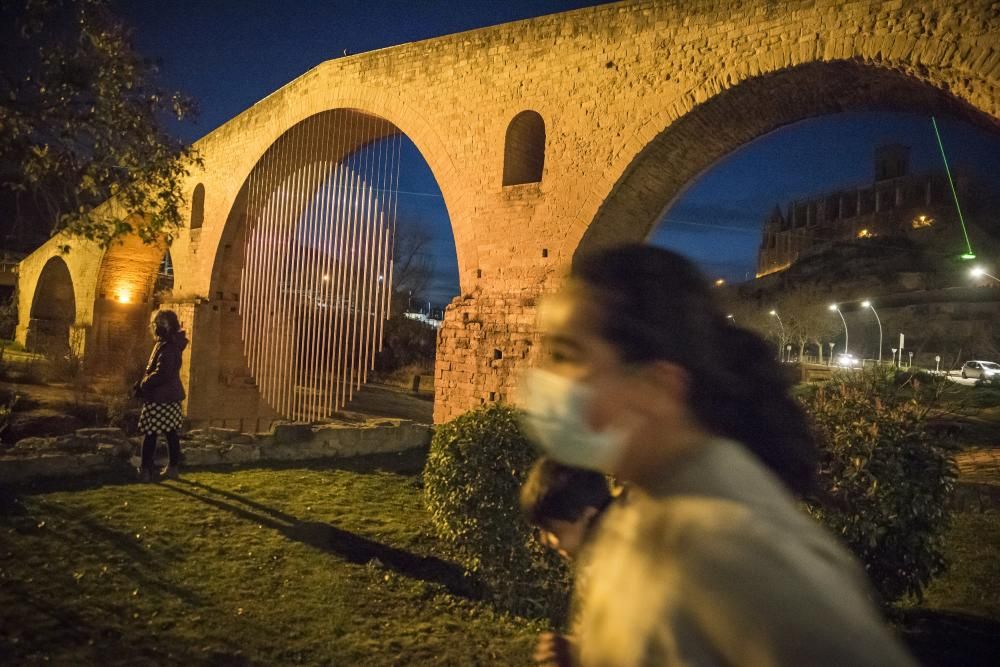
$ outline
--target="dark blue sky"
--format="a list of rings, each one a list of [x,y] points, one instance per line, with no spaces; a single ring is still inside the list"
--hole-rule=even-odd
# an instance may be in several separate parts
[[[356,53],[456,32],[601,3],[583,0],[480,1],[398,0],[289,0],[285,2],[242,0],[152,2],[148,0],[119,0],[118,7],[135,28],[138,50],[161,61],[162,84],[189,93],[200,105],[198,122],[175,126],[176,135],[193,141],[324,60],[349,52]],[[732,153],[689,187],[651,237],[653,242],[680,250],[700,263],[707,273],[737,280],[754,271],[760,225],[774,204],[832,189],[868,182],[872,175],[872,152],[877,144],[889,141],[911,145],[913,169],[935,168],[941,164],[928,117],[905,114],[841,114],[798,123],[761,138]],[[430,298],[443,306],[458,291],[453,239],[437,185],[412,143],[404,153],[400,201],[400,215],[419,220],[433,236],[437,274]],[[973,173],[1000,182],[1000,136],[951,119],[938,119],[950,159]]]

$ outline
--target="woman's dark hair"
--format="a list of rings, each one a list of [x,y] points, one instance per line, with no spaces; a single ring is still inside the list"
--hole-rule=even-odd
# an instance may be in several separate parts
[[[813,490],[817,461],[816,445],[805,412],[789,393],[789,383],[768,344],[752,332],[730,325],[717,305],[710,284],[692,263],[676,253],[661,248],[635,244],[606,249],[578,260],[571,273],[575,282],[587,288],[601,306],[601,335],[614,346],[624,363],[664,360],[677,364],[689,372],[690,406],[703,426],[717,434],[743,443],[796,494],[805,495]]]
[[[520,492],[520,506],[525,517],[531,524],[544,527],[554,520],[574,522],[580,519],[587,507],[592,507],[601,512],[610,504],[611,496],[608,481],[601,473],[566,466],[546,458],[541,458],[533,465]]]
[[[164,335],[161,337],[167,340],[180,331],[180,324],[177,316],[175,312],[171,310],[160,310],[154,315],[154,320],[159,330],[159,325],[163,326],[165,330]]]

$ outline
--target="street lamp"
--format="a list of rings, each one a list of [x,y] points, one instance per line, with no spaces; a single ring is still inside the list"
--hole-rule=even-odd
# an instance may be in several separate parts
[[[839,308],[838,304],[834,303],[829,306],[829,310],[837,312],[840,316],[845,330],[845,342],[844,353],[845,355],[849,354],[849,334],[845,318]]]
[[[772,316],[776,318],[779,323],[780,330],[781,334],[781,339],[778,344],[779,354],[779,359],[784,352],[783,345],[785,338],[785,333],[782,321],[776,310],[772,310],[768,313]]]
[[[829,342],[828,344],[830,349],[829,354],[828,366],[832,366],[833,364],[833,353],[835,346],[835,342]]]
[[[891,348],[891,350],[893,354],[893,362],[892,362],[894,366],[897,364],[896,359],[897,348]]]
[[[970,276],[974,278],[988,277],[1000,283],[1000,278],[997,277],[985,271],[985,269],[981,266],[974,266],[970,271]]]
[[[727,320],[729,320],[731,324],[735,325],[736,324],[734,316],[731,314],[727,314],[726,316]]]
[[[883,335],[883,331],[880,319],[873,305],[870,300],[864,300],[861,305],[866,308],[870,308],[874,315],[878,323],[880,336],[879,341],[878,363],[881,367],[882,361]]]

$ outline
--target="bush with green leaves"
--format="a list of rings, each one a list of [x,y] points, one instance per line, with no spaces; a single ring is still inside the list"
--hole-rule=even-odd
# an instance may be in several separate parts
[[[424,471],[425,498],[433,524],[441,537],[448,543],[461,564],[481,582],[487,595],[501,608],[515,613],[561,621],[565,616],[568,601],[569,579],[566,567],[555,554],[538,543],[531,528],[521,516],[518,503],[519,490],[537,454],[518,428],[516,410],[497,403],[465,414],[437,428]]]
[[[886,604],[911,596],[919,600],[925,587],[935,575],[944,570],[943,535],[950,519],[949,502],[957,478],[950,443],[925,428],[929,405],[927,394],[895,382],[891,377],[877,371],[842,375],[802,399],[813,418],[821,445],[819,478],[825,501],[809,510],[842,538],[863,563],[872,582]]]

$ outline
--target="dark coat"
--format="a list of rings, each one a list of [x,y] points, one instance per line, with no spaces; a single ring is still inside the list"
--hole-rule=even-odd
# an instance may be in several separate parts
[[[180,379],[181,355],[188,343],[185,333],[181,330],[167,340],[161,339],[155,344],[143,377],[138,384],[138,394],[145,403],[170,403],[182,401],[186,395]]]

